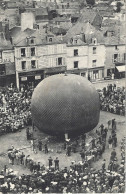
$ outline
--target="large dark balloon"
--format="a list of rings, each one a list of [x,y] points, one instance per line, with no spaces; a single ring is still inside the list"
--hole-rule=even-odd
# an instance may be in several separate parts
[[[32,114],[33,122],[38,128],[40,130],[51,135],[57,135],[67,133],[72,135],[76,135],[82,133],[90,131],[98,124],[99,120],[100,109],[99,102],[99,96],[97,92],[91,83],[85,78],[78,75],[70,74],[66,75],[60,74],[58,75],[50,76],[39,83],[35,89],[32,97],[31,110]]]

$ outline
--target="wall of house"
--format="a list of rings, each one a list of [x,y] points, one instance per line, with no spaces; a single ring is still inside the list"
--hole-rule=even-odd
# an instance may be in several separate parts
[[[12,62],[13,64],[14,60],[14,50],[4,50],[2,53],[2,60],[5,62]]]
[[[15,57],[16,71],[23,71],[21,65],[22,61],[26,61],[26,70],[31,70],[31,60],[35,60],[36,62],[36,69],[38,69],[48,67],[54,67],[58,65],[57,61],[58,59],[58,57],[62,57],[62,65],[66,65],[66,45],[64,44],[55,44],[51,45],[42,45],[30,47],[15,47]],[[21,56],[21,48],[25,48],[26,52],[26,56]],[[31,52],[30,49],[34,47],[35,49],[35,56],[31,56]]]
[[[114,54],[119,54],[118,61],[119,62],[123,63],[124,61],[125,46],[126,45],[118,45],[117,48],[117,50],[114,45],[112,46],[106,46],[106,50],[105,65],[105,76],[107,76],[107,69],[115,68],[114,58]]]
[[[23,31],[28,28],[31,29],[33,29],[33,25],[35,22],[35,18],[33,13],[31,12],[27,13],[22,13],[21,16],[21,30]]]
[[[101,67],[101,66],[104,67],[105,59],[105,46],[103,45],[99,45],[95,44],[97,45],[89,45],[88,58],[88,68]],[[96,47],[96,54],[93,54],[93,47]],[[93,60],[96,60],[96,66],[93,66]]]
[[[69,70],[74,69],[74,61],[78,61],[78,68],[81,69],[87,68],[88,64],[88,56],[87,58],[88,52],[88,47],[86,46],[68,46],[67,49],[67,63],[66,61],[67,65],[67,69]],[[74,50],[77,50],[78,48],[78,56],[74,56]]]

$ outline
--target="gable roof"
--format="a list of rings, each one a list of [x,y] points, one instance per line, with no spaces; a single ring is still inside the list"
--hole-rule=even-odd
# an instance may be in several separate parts
[[[12,45],[11,45],[10,41],[6,40],[4,34],[5,33],[0,33],[0,50],[11,49],[12,49]]]
[[[83,33],[84,34],[86,39],[86,43],[90,44],[91,43],[91,39],[93,38],[97,38],[97,42],[102,44],[104,42],[104,38],[102,32],[98,30],[88,22],[77,22],[73,27],[69,29],[65,37],[64,38],[65,41],[68,41],[69,39],[74,37],[75,36]]]
[[[32,35],[35,31],[36,30],[30,29],[27,28],[26,30],[22,31],[21,32],[21,27],[14,27],[13,29],[12,27],[10,34],[13,39],[13,44],[16,45],[26,38],[27,37]]]
[[[92,24],[97,14],[99,14],[96,10],[90,9],[85,9],[81,10],[82,12],[80,18],[78,20],[79,22],[90,21],[91,25]]]

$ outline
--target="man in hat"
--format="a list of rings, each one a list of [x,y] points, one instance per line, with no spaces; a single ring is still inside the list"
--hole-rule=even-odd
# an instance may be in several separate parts
[[[102,163],[102,167],[103,173],[105,170],[105,168],[106,164],[105,166],[106,160],[104,159]]]
[[[45,148],[45,154],[48,153],[48,147],[46,142],[44,146]]]
[[[53,159],[52,160],[51,155],[48,160],[49,162],[49,170],[51,168]]]
[[[57,156],[55,160],[54,159],[55,165],[55,170],[59,170],[59,160]]]

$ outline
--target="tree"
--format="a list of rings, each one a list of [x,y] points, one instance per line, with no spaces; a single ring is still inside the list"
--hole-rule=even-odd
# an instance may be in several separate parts
[[[92,7],[95,3],[95,0],[86,0],[86,1],[88,5],[92,5]]]

